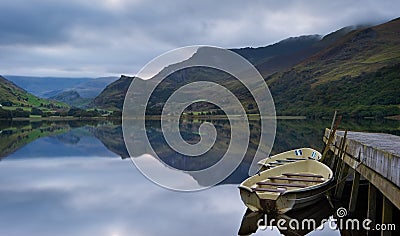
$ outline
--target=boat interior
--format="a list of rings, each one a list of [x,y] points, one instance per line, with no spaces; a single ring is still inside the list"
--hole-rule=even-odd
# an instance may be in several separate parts
[[[303,149],[299,149],[293,150],[278,154],[269,158],[264,159],[258,162],[258,164],[264,167],[263,169],[273,168],[274,167],[283,165],[288,163],[295,162],[307,159],[311,159],[318,160],[320,159],[321,155],[320,153],[310,148],[301,148]]]
[[[264,181],[256,182],[254,186],[252,186],[252,191],[274,192],[283,193],[288,190],[292,190],[304,188],[316,185],[322,183],[326,181],[322,175],[318,175],[310,173],[283,173],[282,175],[269,177]]]
[[[333,178],[333,174],[330,168],[316,160],[305,159],[290,163],[286,163],[283,165],[263,171],[249,178],[242,183],[241,187],[248,190],[248,191],[262,193],[276,193],[280,194],[294,190],[308,189],[313,186],[319,185]]]

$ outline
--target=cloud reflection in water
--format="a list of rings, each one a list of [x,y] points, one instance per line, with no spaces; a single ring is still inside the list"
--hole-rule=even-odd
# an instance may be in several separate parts
[[[218,186],[208,190],[190,193],[184,193],[167,190],[152,183],[139,173],[129,160],[102,158],[60,158],[54,159],[42,158],[20,160],[6,159],[0,163],[0,226],[2,234],[10,236],[15,235],[108,235],[179,235],[183,234],[198,235],[236,235],[245,206],[241,203],[239,194],[235,186],[229,185]]]

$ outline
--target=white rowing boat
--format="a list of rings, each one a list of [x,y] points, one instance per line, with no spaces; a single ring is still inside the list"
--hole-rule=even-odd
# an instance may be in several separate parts
[[[249,209],[253,211],[258,211],[284,213],[291,210],[308,206],[320,200],[324,195],[330,184],[333,180],[333,174],[331,169],[324,164],[315,160],[306,159],[283,165],[272,168],[250,177],[240,184],[239,188],[242,200]]]

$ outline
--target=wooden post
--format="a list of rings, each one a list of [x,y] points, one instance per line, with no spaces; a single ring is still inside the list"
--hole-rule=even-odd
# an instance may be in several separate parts
[[[345,137],[342,139],[343,141],[339,151],[340,151],[339,153],[337,167],[335,169],[335,176],[337,177],[342,170],[341,170],[344,166],[344,157],[346,153],[348,145],[345,146],[347,130],[346,129]]]
[[[345,184],[346,180],[343,179],[346,178],[347,178],[348,170],[349,170],[349,166],[344,162],[342,164],[341,170],[337,178],[338,180],[336,181],[343,181],[339,183],[338,184],[335,189],[335,198],[337,199],[341,199],[342,197]]]
[[[336,164],[333,170],[335,178],[336,176],[336,179],[339,174],[341,167],[343,164],[343,162],[341,158],[340,157],[339,155],[337,158],[338,159]],[[337,180],[338,182],[338,179]]]
[[[338,159],[340,158],[340,154],[341,150],[340,149],[342,145],[343,139],[340,142],[339,147],[337,148],[334,144],[333,158],[330,164],[330,168],[335,172]],[[336,149],[338,149],[338,150],[336,155]]]
[[[383,199],[382,216],[382,224],[387,224],[392,223],[392,218],[393,210],[392,203],[384,196],[383,195]],[[392,231],[386,230],[388,231],[381,231],[381,235],[384,236],[388,236],[392,235]]]
[[[337,110],[335,110],[333,118],[330,129],[330,131],[331,133],[334,126],[335,120],[336,120]]]
[[[359,187],[360,173],[359,174],[356,170],[352,170],[354,171],[353,180],[352,188],[351,193],[349,207],[349,211],[350,213],[354,213],[355,211],[357,202],[358,194]]]
[[[325,146],[322,153],[321,162],[323,162],[326,156],[326,154],[330,148],[330,146],[334,140],[333,140],[335,136],[336,132],[337,129],[341,121],[342,117],[343,116],[339,116],[337,121],[336,122],[334,127],[333,130],[331,130],[329,137]]]
[[[376,221],[376,206],[377,202],[376,200],[377,194],[377,190],[375,186],[369,182],[368,193],[368,201],[367,218],[370,219],[372,222],[372,227],[375,227]],[[366,232],[370,235],[374,235],[374,232],[368,233],[370,232]]]
[[[332,170],[333,170],[336,159],[337,158],[336,153],[337,148],[335,145],[333,148],[333,153],[329,161],[329,165]]]

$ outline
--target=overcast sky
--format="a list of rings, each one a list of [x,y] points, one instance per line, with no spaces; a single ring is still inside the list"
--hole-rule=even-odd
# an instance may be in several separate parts
[[[310,34],[326,34],[346,26],[359,24],[383,22],[400,16],[400,1],[395,0],[383,1],[350,1],[346,0],[324,1],[298,0],[257,1],[207,0],[199,1],[177,0],[168,1],[130,0],[15,0],[11,1],[0,1],[1,16],[0,25],[0,74],[52,76],[104,76],[125,74],[134,75],[150,60],[160,54],[178,47],[193,45],[210,45],[229,48],[265,46],[288,37]]]

